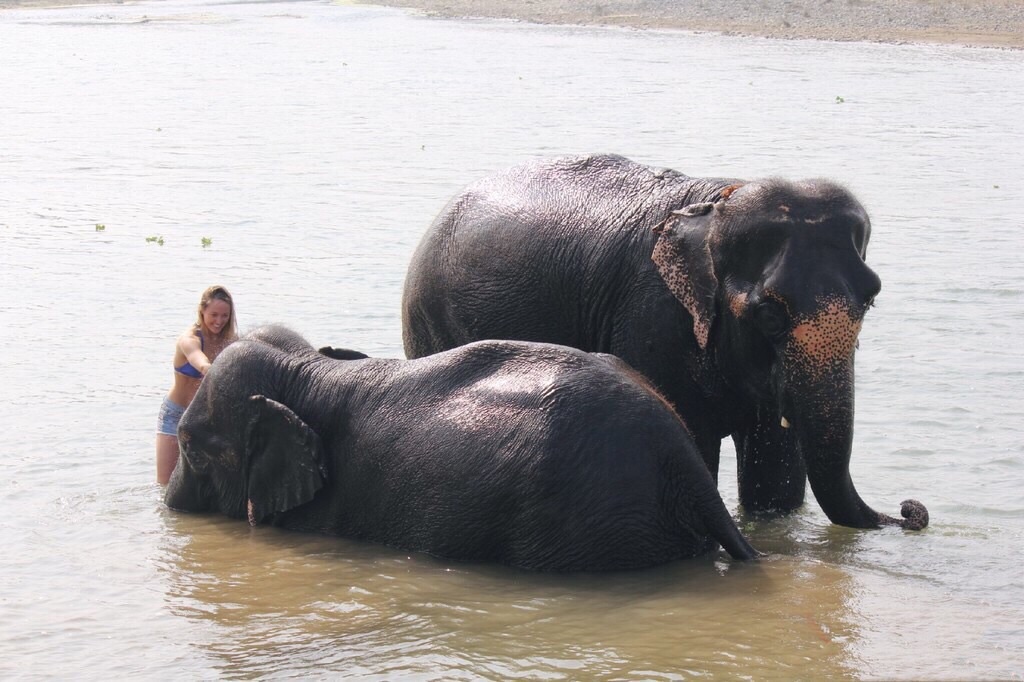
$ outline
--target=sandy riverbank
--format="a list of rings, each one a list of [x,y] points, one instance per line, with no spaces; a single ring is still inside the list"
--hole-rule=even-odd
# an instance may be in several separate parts
[[[937,43],[1024,49],[1024,3],[1020,0],[536,0],[365,0],[361,3],[407,8],[444,18],[494,18],[550,24],[568,24],[630,27],[640,29],[675,29],[787,39],[811,39],[905,43]],[[86,4],[91,0],[0,0],[0,9]]]
[[[939,43],[1024,49],[1024,3],[1019,0],[599,0],[527,0],[512,2],[504,0],[383,0],[372,4],[414,8],[435,16],[497,18],[556,24],[608,25],[640,28],[665,28],[784,38],[804,38],[851,41]]]

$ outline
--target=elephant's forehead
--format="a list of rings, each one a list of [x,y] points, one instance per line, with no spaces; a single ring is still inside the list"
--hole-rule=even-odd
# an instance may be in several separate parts
[[[819,300],[817,312],[799,319],[794,327],[788,352],[798,361],[802,361],[810,366],[823,368],[837,361],[845,361],[854,351],[862,324],[862,320],[842,297],[831,297]]]
[[[776,206],[769,207],[765,212],[769,221],[787,223],[798,223],[809,226],[817,226],[826,223],[832,216],[824,207],[818,206],[803,207],[802,213],[796,214],[789,203],[781,202]]]
[[[745,236],[750,230],[773,224],[819,226],[829,221],[833,214],[829,207],[815,200],[801,200],[796,197],[770,197],[749,203],[745,208],[745,212],[742,217],[745,222],[739,220],[735,226],[735,232]]]
[[[810,228],[834,225],[848,231],[850,227],[846,222],[855,223],[864,222],[866,217],[858,202],[842,187],[829,181],[821,180],[787,181],[781,178],[744,184],[723,205],[727,213],[736,213],[739,218],[762,225],[780,224],[805,226]],[[751,225],[738,225],[739,231],[744,232],[750,229]],[[846,220],[836,220],[845,216]]]

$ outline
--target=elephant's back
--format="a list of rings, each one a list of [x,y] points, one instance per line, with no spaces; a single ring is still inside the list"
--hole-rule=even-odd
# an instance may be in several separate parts
[[[476,181],[450,200],[434,221],[421,242],[413,261],[415,266],[437,268],[467,267],[474,256],[483,261],[483,256],[510,244],[519,254],[548,253],[558,244],[600,245],[607,250],[609,241],[632,241],[666,218],[670,212],[687,204],[696,180],[671,169],[655,169],[616,155],[594,155],[538,160],[512,167]]]
[[[418,357],[479,339],[495,338],[545,341],[573,346],[589,351],[608,351],[614,322],[609,314],[618,304],[617,298],[639,279],[657,277],[650,260],[654,239],[652,228],[689,201],[695,181],[676,171],[652,169],[619,156],[603,155],[536,161],[511,168],[474,183],[448,203],[421,241],[408,270],[403,299],[403,332],[407,356]]]
[[[470,185],[453,203],[451,220],[467,219],[464,227],[472,229],[502,228],[506,229],[556,227],[583,232],[592,237],[594,232],[610,231],[623,232],[646,226],[646,222],[663,220],[669,211],[684,205],[692,179],[678,171],[652,168],[618,155],[589,155],[539,160],[512,167]]]
[[[394,385],[404,391],[411,380],[423,388],[436,387],[438,404],[469,405],[490,416],[503,411],[505,417],[492,421],[499,440],[504,440],[505,433],[526,430],[554,439],[566,439],[563,445],[593,458],[595,451],[615,450],[610,445],[624,428],[658,432],[661,440],[687,439],[686,428],[672,407],[646,378],[617,357],[553,343],[509,340],[485,340],[473,342],[418,360],[402,363],[404,370]],[[576,445],[584,438],[594,440],[590,446]],[[607,456],[615,460],[619,455],[613,452]]]
[[[678,422],[675,412],[646,378],[616,356],[589,352],[561,344],[507,339],[488,339],[469,343],[425,357],[406,361],[389,361],[387,381],[382,381],[377,375],[375,384],[382,393],[379,401],[395,403],[407,400],[419,400],[423,394],[432,394],[431,409],[444,402],[464,403],[467,395],[474,395],[473,404],[492,410],[504,404],[511,413],[520,412],[525,420],[538,411],[546,420],[565,412],[571,419],[608,417],[614,412],[617,421],[641,420],[649,423],[656,419]],[[509,420],[498,420],[498,429],[508,428]]]

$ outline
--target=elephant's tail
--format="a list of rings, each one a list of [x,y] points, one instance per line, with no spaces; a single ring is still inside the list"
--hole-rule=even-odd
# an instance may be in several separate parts
[[[708,532],[728,553],[732,558],[743,561],[754,560],[763,555],[753,547],[742,533],[715,489],[715,494],[709,498],[705,498],[699,506]]]

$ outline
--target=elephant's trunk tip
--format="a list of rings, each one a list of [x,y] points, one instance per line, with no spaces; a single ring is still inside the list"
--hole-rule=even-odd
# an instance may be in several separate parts
[[[884,514],[878,514],[878,521],[879,525],[897,525],[908,530],[921,530],[929,525],[929,514],[927,509],[919,500],[909,499],[901,502],[901,514],[904,519],[896,519]]]
[[[909,499],[901,502],[901,514],[904,519],[900,524],[903,528],[910,530],[921,530],[929,525],[929,514],[927,509],[919,500]]]

